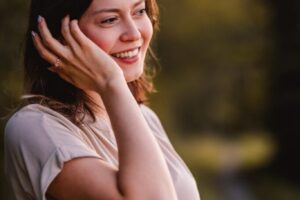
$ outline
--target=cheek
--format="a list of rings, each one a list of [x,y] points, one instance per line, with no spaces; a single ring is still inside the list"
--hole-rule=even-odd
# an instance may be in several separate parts
[[[148,20],[143,24],[143,29],[142,27],[143,33],[142,33],[144,36],[145,41],[146,39],[145,43],[146,42],[149,44],[152,38],[153,34],[153,27],[151,22],[150,19]]]
[[[95,27],[84,27],[84,25],[81,29],[84,34],[98,46],[103,50],[108,53],[109,53],[113,46],[114,42],[113,38],[111,33],[107,33],[104,31],[100,31]]]

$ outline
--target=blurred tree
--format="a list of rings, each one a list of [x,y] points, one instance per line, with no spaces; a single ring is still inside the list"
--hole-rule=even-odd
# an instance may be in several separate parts
[[[170,0],[161,0],[162,26],[157,49],[163,66],[162,75],[163,79],[159,79],[159,86],[163,92],[160,97],[167,96],[169,100],[164,104],[160,104],[159,110],[165,110],[174,121],[172,126],[178,132],[187,133],[213,132],[227,136],[233,136],[245,130],[264,130],[264,123],[265,103],[268,95],[267,91],[268,77],[268,54],[270,46],[270,41],[268,36],[270,15],[263,1],[222,0],[218,1],[198,0],[187,0],[174,2]]]

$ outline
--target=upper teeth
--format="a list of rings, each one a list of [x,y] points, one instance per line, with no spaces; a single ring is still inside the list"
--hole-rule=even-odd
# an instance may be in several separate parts
[[[122,58],[130,58],[136,56],[138,54],[139,50],[137,47],[136,49],[135,49],[131,51],[122,52],[114,54],[115,57]]]

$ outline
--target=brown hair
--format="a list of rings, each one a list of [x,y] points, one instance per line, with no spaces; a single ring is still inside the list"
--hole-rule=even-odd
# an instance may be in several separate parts
[[[24,89],[25,94],[35,95],[30,98],[26,98],[23,103],[24,104],[38,103],[46,106],[62,114],[68,118],[74,123],[77,124],[81,123],[86,114],[90,115],[95,120],[94,110],[92,105],[96,105],[83,90],[82,90],[65,81],[58,76],[46,69],[52,65],[43,59],[39,55],[33,44],[31,36],[31,31],[37,31],[37,17],[40,15],[46,18],[48,26],[52,34],[56,38],[61,38],[61,19],[68,14],[70,15],[71,19],[79,19],[84,12],[89,6],[93,0],[78,0],[74,1],[70,0],[31,0],[28,27],[25,38],[24,63]],[[140,104],[145,102],[148,94],[154,91],[152,80],[152,76],[149,72],[149,68],[145,65],[145,71],[138,80],[128,83],[128,85],[137,102]],[[152,23],[155,33],[158,29],[158,8],[156,0],[146,0],[146,7],[147,13]],[[147,61],[149,58],[156,59],[156,58],[150,47],[147,56]]]

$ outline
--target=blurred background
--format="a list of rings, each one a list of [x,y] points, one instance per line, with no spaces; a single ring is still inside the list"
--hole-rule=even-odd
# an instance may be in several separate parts
[[[157,53],[160,64],[155,82],[158,92],[151,96],[151,106],[158,114],[175,148],[189,166],[197,181],[202,200],[300,200],[300,162],[298,161],[300,124],[300,13],[300,2],[296,0],[196,0],[159,0],[161,15],[161,29],[153,45]],[[0,114],[2,118],[0,125],[2,134],[6,120],[5,116],[17,105],[22,89],[22,58],[21,51],[29,1],[18,0],[0,1]],[[0,199],[12,199],[3,174],[3,133],[0,139],[0,159]]]

